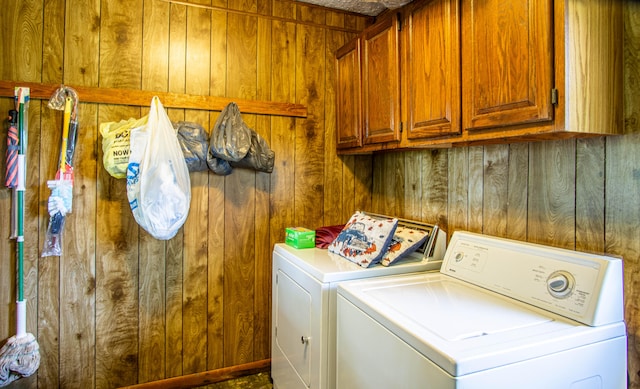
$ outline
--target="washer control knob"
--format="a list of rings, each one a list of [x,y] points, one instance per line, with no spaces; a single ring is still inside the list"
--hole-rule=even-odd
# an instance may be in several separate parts
[[[574,285],[574,280],[573,276],[569,273],[565,271],[556,271],[549,276],[547,280],[547,288],[550,294],[557,298],[566,298],[572,293]]]

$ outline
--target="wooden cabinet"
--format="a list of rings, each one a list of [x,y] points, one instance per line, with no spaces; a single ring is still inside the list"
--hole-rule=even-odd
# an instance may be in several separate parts
[[[372,150],[387,142],[397,142],[400,137],[400,89],[398,21],[395,15],[389,15],[366,30],[359,36],[345,45],[336,52],[337,80],[337,149],[351,149],[363,146]]]
[[[398,22],[396,15],[390,15],[383,20],[365,31],[362,37],[362,74],[364,143],[368,144],[395,141],[399,141],[400,129],[400,84],[399,61]]]
[[[501,127],[525,123],[549,121],[553,119],[552,91],[555,87],[553,69],[553,13],[551,1],[472,0],[463,2],[463,39],[462,43],[463,93],[463,128],[467,130]]]
[[[398,11],[401,16],[401,30],[392,27],[394,18],[388,18],[384,29],[381,25],[366,30],[360,37],[362,46],[362,146],[351,146],[346,152],[371,151],[390,148],[436,147],[606,135],[623,134],[623,33],[622,2],[615,0],[584,1],[580,0],[553,1],[549,0],[416,0]],[[390,60],[395,50],[400,52],[400,74],[397,78]],[[397,101],[402,102],[400,142],[396,142],[398,130]],[[400,50],[393,47],[393,30],[399,37]],[[392,83],[401,80],[401,95]]]
[[[341,149],[358,147],[362,146],[362,125],[361,102],[361,71],[360,64],[361,60],[360,45],[360,40],[356,39],[351,41],[337,51],[336,56],[336,68],[337,80],[336,97],[337,105],[336,109],[337,119],[337,148]]]
[[[431,0],[414,2],[404,10],[402,48],[404,112],[403,121],[407,123],[402,139],[402,146],[412,147],[418,145],[425,139],[429,141],[433,138],[460,134],[461,113],[460,100],[460,16],[458,0]]]
[[[603,0],[588,2],[577,0],[558,1],[462,0],[462,80],[463,132],[460,140],[466,143],[490,143],[521,140],[559,139],[579,136],[623,134],[623,96],[622,73],[623,35],[622,2],[615,0]]]

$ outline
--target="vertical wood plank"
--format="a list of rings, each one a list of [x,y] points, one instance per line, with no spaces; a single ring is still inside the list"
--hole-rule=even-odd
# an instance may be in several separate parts
[[[420,220],[433,224],[438,224],[441,229],[448,232],[448,217],[447,213],[448,206],[447,202],[448,196],[448,152],[445,150],[436,149],[424,152],[421,174],[422,176],[422,185],[421,189],[422,197]]]
[[[40,258],[39,263],[38,298],[38,340],[40,349],[41,359],[38,375],[39,385],[46,387],[57,387],[59,383],[60,361],[59,355],[60,317],[60,291],[61,286],[60,259],[55,257]],[[53,151],[40,154],[40,170],[44,176],[53,177],[55,168],[58,164],[59,154]],[[40,122],[43,128],[61,128],[62,119],[60,111],[43,108]],[[41,144],[60,144],[60,131],[41,131]],[[43,212],[41,224],[41,242],[43,242],[45,230],[48,222],[48,215]],[[47,199],[50,193],[48,187],[42,186],[40,192],[41,199]]]
[[[506,232],[504,236],[512,239],[527,240],[527,219],[528,199],[527,195],[528,191],[529,159],[529,145],[524,143],[522,144],[513,144],[509,145],[509,161],[507,205],[506,226]]]
[[[624,56],[625,114],[625,133],[624,137],[607,138],[605,144],[605,192],[605,249],[607,253],[624,256],[624,271],[625,321],[627,325],[628,347],[628,369],[631,388],[640,388],[640,298],[640,279],[637,275],[640,270],[640,189],[640,111],[640,58],[640,2],[625,2],[624,44],[625,52]]]
[[[422,190],[422,171],[423,157],[424,153],[413,151],[404,153],[405,174],[404,191],[404,208],[401,214],[396,215],[404,218],[418,220],[422,210],[423,195]]]
[[[183,366],[183,375],[207,370],[207,319],[208,297],[207,247],[208,235],[207,231],[208,213],[208,172],[192,172],[190,176],[191,188],[191,196],[190,211],[184,226],[184,258],[184,279],[190,281],[184,283],[183,308],[183,342],[184,347]],[[209,95],[209,76],[211,53],[210,39],[211,35],[211,14],[209,10],[191,6],[187,11],[186,52],[186,93],[200,95]],[[185,120],[209,127],[207,112],[186,110]],[[201,0],[198,4],[211,5],[210,0]]]
[[[166,263],[167,259],[165,255],[166,247],[165,242],[156,240],[144,234],[140,244],[139,283],[139,348],[138,381],[140,383],[163,379],[166,375],[166,347],[165,343],[166,331],[164,314],[166,310]],[[169,21],[169,4],[150,0],[143,0],[143,15],[141,79],[142,90],[166,91],[168,87]],[[145,112],[141,108],[141,115]]]
[[[234,169],[233,173],[225,178],[225,272],[224,284],[225,306],[224,348],[225,364],[232,365],[249,362],[253,356],[254,316],[255,287],[254,283],[255,267],[255,189],[256,172],[246,169]],[[229,14],[228,44],[230,48],[228,54],[228,79],[227,90],[228,96],[253,99],[257,94],[257,17],[238,14]],[[255,1],[244,2],[233,1],[228,5],[233,9],[255,10]],[[256,120],[255,115],[243,115],[242,118],[248,126],[255,129]]]
[[[618,138],[608,138],[606,142],[606,178],[605,249],[608,254],[623,256],[624,262],[624,271],[625,319],[628,329],[629,360],[628,365],[631,387],[637,387],[639,378],[640,368],[638,339],[640,339],[640,306],[638,295],[640,288],[640,278],[636,276],[640,270],[640,168],[640,155],[637,150],[640,145],[640,133]]]
[[[383,214],[384,212],[386,202],[389,195],[388,196],[389,185],[385,186],[382,185],[383,181],[389,184],[392,179],[395,179],[395,175],[390,174],[388,178],[385,174],[387,171],[385,167],[385,164],[387,160],[386,155],[376,154],[372,156],[373,166],[373,171],[372,173],[374,186],[373,187],[372,212]],[[394,181],[391,185],[395,184]]]
[[[208,338],[207,349],[208,369],[224,368],[224,283],[225,233],[224,222],[225,218],[224,201],[225,177],[209,173],[208,251]],[[210,95],[215,96],[225,96],[227,79],[227,13],[222,11],[211,11],[211,65],[209,85]],[[211,133],[219,113],[211,113],[209,123],[209,133]],[[226,0],[218,0],[211,3],[222,7],[226,5]]]
[[[354,160],[354,208],[349,212],[347,212],[346,216],[341,223],[346,223],[355,210],[369,210],[373,209],[372,203],[373,179],[372,170],[373,172],[373,161],[372,156],[368,155],[363,156],[356,156]]]
[[[92,228],[86,229],[86,225],[95,226],[97,215],[100,211],[100,206],[95,203],[99,189],[92,183],[96,181],[95,140],[97,136],[97,107],[93,105],[80,105],[79,137],[74,158],[78,167],[75,174],[73,211],[65,226],[65,233],[67,237],[73,236],[76,243],[81,243],[87,247],[73,249],[73,254],[69,250],[70,246],[65,246],[65,256],[60,261],[60,348],[59,353],[66,357],[60,359],[60,386],[77,387],[90,387],[97,385],[96,372],[97,363],[96,356],[97,316],[96,257],[99,234]],[[64,83],[87,86],[98,86],[99,62],[95,54],[99,52],[100,2],[95,0],[74,0],[66,2],[64,48]],[[79,199],[77,190],[83,188],[83,197]],[[74,320],[64,319],[70,317]]]
[[[374,161],[374,200],[376,200],[373,205],[374,212],[392,216],[402,216],[404,211],[405,174],[406,174],[404,157],[402,153],[388,153],[390,154],[377,155],[373,157]]]
[[[128,385],[136,383],[138,378],[139,350],[139,334],[129,329],[139,327],[139,277],[146,275],[140,273],[139,265],[146,262],[148,257],[154,254],[153,242],[146,232],[141,231],[137,241],[130,241],[131,246],[122,251],[116,245],[114,254],[121,260],[111,262],[108,256],[99,258],[98,285],[96,316],[96,387],[108,387]],[[125,1],[114,0],[109,2],[101,2],[100,19],[99,73],[101,86],[131,88],[141,88],[141,61],[142,25],[143,15],[141,2],[131,4]],[[133,107],[107,107],[103,105],[99,111],[99,118],[110,115],[118,120],[123,118],[140,117],[142,109]],[[127,214],[132,228],[138,228],[129,210]],[[121,195],[126,191],[120,191],[119,198],[126,197]],[[99,173],[107,175],[102,168]],[[102,238],[102,230],[97,234]]]
[[[38,370],[38,384],[42,387],[55,387],[59,385],[60,360],[59,355],[60,309],[60,260],[51,258],[54,260],[39,260],[38,281],[38,339],[41,357],[40,366]],[[44,3],[43,48],[43,55],[42,82],[57,83],[63,81],[63,48],[65,29],[64,19],[65,11],[65,3],[61,0]],[[38,103],[41,107],[41,128],[60,128],[59,122],[56,122],[56,116],[60,117],[60,112],[48,109],[45,102]],[[59,155],[52,152],[40,154],[40,173],[46,175],[54,169],[58,162]],[[57,139],[58,134],[46,130],[41,132],[40,140],[42,145],[49,145],[58,144],[52,139]],[[48,216],[42,208],[41,213],[40,242],[43,242],[44,231],[48,222]],[[40,186],[40,199],[46,199],[50,192],[46,186]]]
[[[531,143],[529,156],[530,160],[528,217],[528,240],[532,242],[573,249],[575,244],[575,140],[565,140],[540,143]]]
[[[166,353],[165,357],[166,377],[175,377],[183,374],[183,352],[184,348],[183,333],[183,300],[184,268],[183,264],[184,246],[184,229],[180,229],[175,237],[165,243],[165,323],[166,328],[165,347]],[[170,3],[169,12],[169,27],[168,78],[167,83],[169,92],[180,93],[186,93],[186,35],[187,7]],[[168,114],[172,121],[180,121],[185,119],[183,109],[169,109]]]
[[[345,43],[344,34],[333,31],[326,31],[325,70],[325,81],[326,89],[324,102],[325,116],[324,162],[325,160],[324,183],[325,192],[324,201],[324,216],[323,225],[333,225],[342,223],[342,207],[344,202],[343,197],[343,164],[337,154],[336,149],[337,140],[336,137],[336,99],[334,85],[336,84],[335,55],[335,51]],[[333,23],[342,24],[343,20],[334,20]]]
[[[256,195],[255,222],[256,227],[255,238],[255,274],[254,278],[255,288],[254,313],[254,337],[253,341],[254,349],[253,360],[265,359],[270,357],[270,343],[271,295],[271,253],[273,247],[270,243],[270,215],[269,204],[270,178],[268,173],[262,172],[255,172]],[[265,18],[258,18],[257,33],[257,93],[256,97],[260,100],[270,100],[271,94],[271,21]],[[256,119],[256,130],[270,146],[271,142],[271,119],[265,115],[258,115]],[[268,2],[258,2],[262,7],[260,11],[267,14],[271,12]]]
[[[341,161],[343,165],[343,175],[342,180],[343,184],[342,191],[342,211],[339,220],[336,221],[335,225],[345,224],[357,208],[356,203],[356,174],[355,176],[356,163],[355,156],[347,155],[341,157]],[[361,210],[372,210],[367,208]]]
[[[97,187],[98,195],[97,212],[101,220],[93,222],[99,227],[96,231],[95,308],[95,386],[103,388],[128,385],[136,382],[138,370],[138,331],[132,332],[130,328],[138,328],[138,269],[140,252],[139,243],[140,230],[132,215],[126,194],[126,180],[117,180],[111,176],[101,167],[97,172]],[[94,124],[121,120],[124,117],[139,117],[140,108],[126,108],[103,105],[99,107],[88,105],[81,111],[83,115],[89,107],[93,108]],[[85,356],[79,355],[78,368],[82,368]],[[67,355],[78,352],[76,347],[75,351],[67,350]],[[77,313],[69,313],[69,317],[79,317]],[[68,361],[66,356],[62,361]]]
[[[468,148],[453,148],[448,153],[448,167],[449,165],[448,179],[448,238],[457,230],[467,230],[468,226],[468,201],[469,196],[468,189],[469,176],[468,153]]]
[[[468,184],[469,182],[468,195],[468,231],[482,232],[483,226],[483,195],[484,173],[483,169],[484,151],[484,147],[479,146],[469,147],[468,154],[469,159],[468,162]]]
[[[508,167],[509,150],[508,145],[491,145],[485,147],[484,160],[483,199],[483,227],[482,232],[491,235],[504,236],[506,232],[506,219],[508,203]]]
[[[589,139],[577,139],[576,144],[576,169],[575,208],[576,216],[575,236],[577,250],[601,253],[604,252],[605,240],[605,140],[601,137]]]
[[[38,326],[37,295],[39,271],[38,264],[39,250],[38,246],[39,200],[39,184],[41,180],[38,167],[39,163],[41,128],[40,120],[41,104],[37,101],[31,101],[27,107],[25,123],[27,124],[26,177],[24,196],[23,235],[23,297],[26,304],[26,331],[34,335],[39,341]],[[32,81],[39,81],[41,76],[39,66],[42,60],[39,44],[42,37],[42,4],[11,1],[3,5],[3,15],[0,20],[7,25],[0,27],[4,43],[0,43],[2,48],[6,47],[10,48],[12,56],[0,61],[0,74],[15,77],[19,80]],[[16,334],[17,272],[17,239],[10,239],[9,222],[12,208],[18,209],[11,196],[13,191],[4,187],[4,169],[2,169],[2,187],[3,193],[1,202],[5,210],[3,221],[6,227],[2,248],[0,264],[2,268],[0,282],[4,290],[0,294],[3,304],[0,310],[0,345],[4,345],[7,338]],[[26,388],[36,388],[38,380],[37,374],[20,380],[19,386]],[[9,110],[14,108],[13,99],[6,99],[6,105],[2,105],[2,114],[6,118]],[[6,142],[2,136],[4,144],[1,151],[6,152]],[[6,133],[5,127],[3,122],[2,132]]]
[[[305,225],[313,229],[319,226],[322,222],[323,209],[317,205],[322,204],[325,193],[323,180],[324,174],[324,135],[323,131],[325,118],[323,101],[324,97],[325,81],[324,77],[325,41],[324,31],[320,28],[298,24],[296,30],[296,102],[308,106],[308,117],[304,119],[296,119],[295,160],[295,224],[300,225]],[[312,12],[307,12],[307,7],[300,6],[298,16],[304,20],[324,17]]]
[[[271,243],[283,242],[285,228],[293,226],[295,209],[294,202],[296,172],[295,171],[295,120],[291,118],[271,117],[272,134],[270,145],[275,153],[274,169],[271,175],[271,183],[270,206],[271,214],[270,227]],[[275,101],[294,101],[296,93],[296,82],[295,73],[290,70],[295,69],[296,59],[296,47],[294,38],[296,33],[296,28],[294,23],[273,20],[272,25],[272,31],[271,98]],[[273,15],[284,18],[293,13],[293,3],[274,1]]]

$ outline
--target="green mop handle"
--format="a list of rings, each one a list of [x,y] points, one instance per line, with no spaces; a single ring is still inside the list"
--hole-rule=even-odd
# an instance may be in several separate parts
[[[23,280],[23,267],[24,245],[24,198],[26,171],[25,153],[27,136],[24,126],[25,105],[24,101],[19,101],[19,144],[18,167],[17,203],[18,212],[17,229],[17,253],[18,259],[17,263],[18,291],[18,301],[24,301]]]

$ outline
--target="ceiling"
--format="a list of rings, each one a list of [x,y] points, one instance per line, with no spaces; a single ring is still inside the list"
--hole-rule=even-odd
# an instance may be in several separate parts
[[[387,9],[393,9],[398,8],[410,2],[412,0],[297,0],[303,2],[318,5],[330,8],[338,9],[370,16],[376,16]]]

